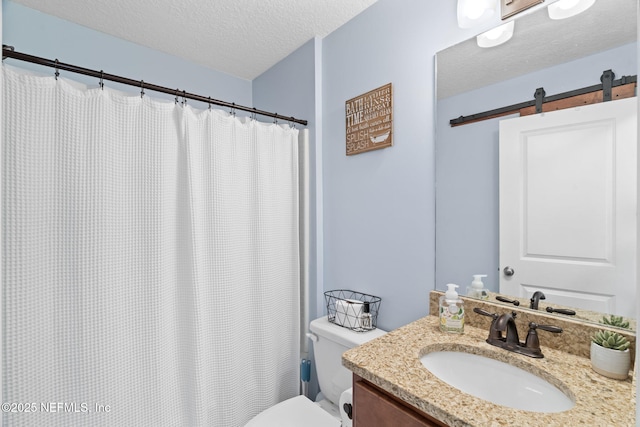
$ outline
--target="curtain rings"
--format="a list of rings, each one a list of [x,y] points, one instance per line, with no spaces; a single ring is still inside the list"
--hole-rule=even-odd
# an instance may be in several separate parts
[[[55,70],[55,79],[58,80],[58,76],[60,75],[58,67],[59,61],[56,57],[55,61],[55,65],[56,64],[54,68]]]
[[[141,89],[140,96],[142,99],[145,93],[144,90],[144,81],[142,80],[141,79],[140,84]]]
[[[234,117],[236,116],[235,103],[232,103],[232,106],[230,110],[230,115]]]
[[[104,89],[104,85],[103,78],[104,74],[103,70],[100,70],[100,77],[99,86],[101,89],[102,90]]]
[[[256,109],[257,108],[253,107],[253,112],[251,114],[251,119],[255,121],[257,121],[257,114]]]
[[[183,90],[183,106],[186,106],[187,102],[186,92],[187,91]]]
[[[212,103],[210,95],[208,98],[208,108],[210,111],[212,107]]]
[[[274,120],[273,123],[277,125],[278,123],[278,113],[276,112],[274,116]]]
[[[179,90],[178,87],[175,92],[175,104],[178,104],[179,100],[178,94]]]

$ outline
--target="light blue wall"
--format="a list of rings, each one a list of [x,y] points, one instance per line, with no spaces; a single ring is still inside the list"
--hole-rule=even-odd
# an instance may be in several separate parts
[[[428,293],[434,286],[435,227],[433,85],[435,52],[471,36],[471,31],[458,30],[455,21],[455,2],[435,4],[418,0],[380,0],[366,11],[321,41],[311,41],[252,83],[40,13],[7,0],[3,0],[3,42],[15,46],[17,50],[70,63],[205,95],[224,100],[280,112],[309,120],[316,180],[314,184],[315,240],[312,265],[315,290],[311,303],[311,317],[324,313],[323,291],[339,288],[349,288],[380,296],[383,300],[378,325],[386,329],[393,329],[428,313]],[[394,84],[394,147],[350,157],[345,156],[344,101],[389,82]],[[74,75],[68,77],[95,84],[95,79]],[[39,67],[44,73],[53,71]]]
[[[224,74],[161,52],[157,51],[74,24],[6,0],[2,0],[3,14],[3,44],[14,46],[17,51],[50,59],[57,59],[62,62],[134,79],[142,79],[150,83],[171,88],[175,87],[193,93],[242,105],[251,106],[252,102],[251,81]],[[7,59],[6,63],[47,73],[54,73],[52,69]],[[99,83],[94,79],[77,74],[61,72],[61,76],[93,85]],[[133,87],[107,82],[107,86],[131,92],[137,90]],[[172,99],[172,96],[154,92],[148,92],[154,97]],[[205,109],[207,104],[201,104],[195,101],[189,101],[190,105]]]
[[[433,132],[434,52],[469,36],[456,28],[454,2],[436,5],[419,0],[381,0],[324,40],[312,40],[253,82],[240,79],[44,14],[9,1],[3,0],[3,42],[24,52],[114,74],[143,79],[148,82],[299,117],[310,121],[313,176],[318,179],[312,183],[313,236],[317,237],[313,244],[311,318],[324,313],[323,290],[349,288],[381,296],[383,300],[379,321],[380,328],[392,329],[426,314],[428,293],[434,287],[434,203]],[[345,156],[344,102],[348,99],[392,81],[394,90],[394,147],[350,157]],[[69,74],[70,78],[96,85],[95,79]],[[31,65],[45,73],[53,70]],[[157,97],[173,97],[155,93]]]
[[[428,294],[434,288],[435,244],[434,101],[434,56],[436,52],[467,37],[464,33],[458,30],[455,19],[455,2],[432,2],[420,0],[380,0],[361,14],[323,40],[323,111],[324,259],[324,289],[351,289],[379,296],[382,300],[377,326],[390,330],[428,314]],[[393,84],[393,147],[351,156],[345,155],[345,101],[390,82]]]
[[[489,274],[484,282],[489,289],[495,291],[499,289],[498,152],[498,122],[505,117],[451,128],[448,120],[464,115],[469,115],[530,100],[537,88],[543,87],[548,96],[600,83],[600,77],[603,71],[612,69],[617,77],[637,74],[636,42],[615,49],[553,67],[483,88],[438,101],[437,119],[436,170],[436,287],[443,291],[447,282],[461,285],[460,291],[465,292],[472,279],[472,274]]]
[[[383,298],[378,325],[388,331],[428,314],[428,292],[445,281],[458,280],[464,286],[470,274],[494,264],[491,260],[473,265],[473,257],[462,256],[451,247],[447,256],[470,264],[469,271],[458,276],[439,268],[435,279],[436,236],[441,243],[446,224],[442,215],[438,215],[438,230],[436,234],[436,175],[434,163],[438,161],[438,174],[444,170],[445,152],[435,154],[434,85],[434,55],[439,51],[499,24],[499,17],[474,30],[461,30],[456,26],[456,1],[380,0],[360,15],[321,41],[314,40],[252,82],[219,73],[192,63],[81,27],[3,0],[3,43],[13,45],[21,51],[147,81],[245,105],[269,109],[309,120],[316,167],[314,189],[316,233],[314,265],[317,297],[311,308],[318,316],[324,309],[321,295],[324,290],[350,288],[377,295]],[[394,85],[394,146],[383,150],[346,157],[344,101],[390,82]],[[438,178],[438,212],[444,212],[446,200],[462,211],[474,209],[474,200],[470,195],[454,196],[464,185],[440,188],[445,183]],[[488,220],[480,227],[459,229],[465,241],[459,245],[478,255],[478,250],[471,245],[470,229],[481,232]],[[490,203],[476,210],[483,216],[491,216],[494,196],[482,196],[483,188],[478,188],[478,201]],[[483,166],[480,182],[489,189],[496,185]],[[543,84],[550,94],[563,89],[554,86],[555,77]],[[496,149],[477,153],[490,163]],[[456,172],[456,176],[468,176],[469,170]],[[529,97],[531,88],[520,88]],[[276,91],[276,87],[284,89],[285,97]],[[447,114],[439,118],[440,123],[449,119]],[[637,74],[635,61],[633,71],[620,73]],[[470,105],[472,112],[483,110]],[[492,126],[488,123],[473,126]],[[469,148],[482,148],[481,144]]]

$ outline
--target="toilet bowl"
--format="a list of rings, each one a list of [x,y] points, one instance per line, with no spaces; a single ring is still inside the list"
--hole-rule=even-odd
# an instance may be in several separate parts
[[[296,396],[271,407],[262,412],[252,419],[245,427],[337,427],[351,424],[345,412],[340,410],[338,406],[341,400],[350,402],[352,377],[351,372],[342,366],[342,354],[346,351],[387,333],[379,329],[363,332],[356,332],[329,322],[326,315],[311,322],[309,336],[313,343],[313,349],[320,391],[314,403],[305,396]]]
[[[267,409],[259,414],[244,426],[247,427],[341,427],[341,419],[333,416],[328,412],[321,408],[319,404],[313,402],[305,396],[300,395],[282,402]]]

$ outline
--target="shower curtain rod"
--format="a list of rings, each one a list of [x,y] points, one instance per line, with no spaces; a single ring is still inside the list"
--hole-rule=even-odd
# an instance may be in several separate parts
[[[239,110],[249,112],[255,115],[260,115],[295,123],[305,126],[308,124],[307,120],[297,119],[293,117],[284,116],[274,113],[223,101],[214,99],[191,93],[144,82],[143,80],[136,80],[116,75],[110,74],[73,65],[62,63],[57,60],[51,60],[15,51],[13,46],[3,45],[3,60],[7,57],[56,69],[56,77],[59,75],[58,70],[63,70],[98,78],[102,81],[107,80],[132,86],[139,87],[141,91],[148,90],[165,93],[186,99],[196,100],[204,103],[227,107],[233,110]]]

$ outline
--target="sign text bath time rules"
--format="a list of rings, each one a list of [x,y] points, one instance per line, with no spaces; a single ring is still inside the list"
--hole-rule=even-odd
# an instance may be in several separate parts
[[[345,105],[346,121],[346,154],[351,155],[392,146],[393,101],[392,84],[388,84],[346,101]]]

